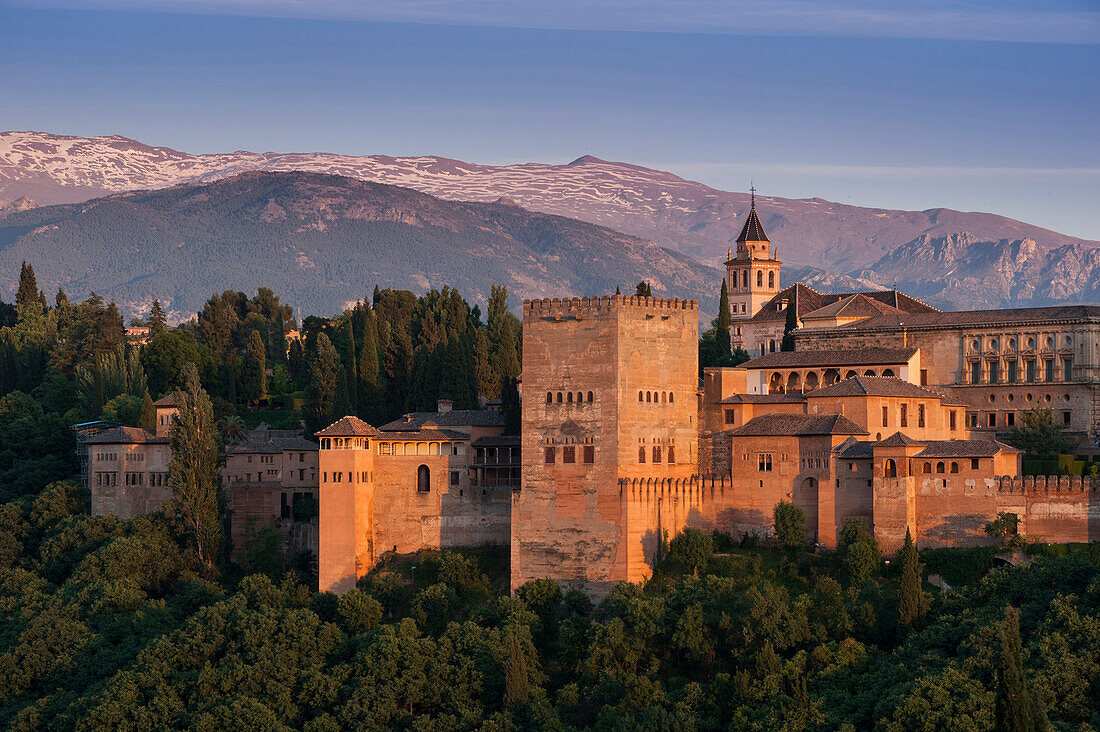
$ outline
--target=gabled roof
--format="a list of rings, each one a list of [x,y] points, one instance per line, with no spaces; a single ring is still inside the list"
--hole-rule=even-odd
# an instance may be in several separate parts
[[[466,426],[503,427],[505,422],[505,415],[502,411],[482,410],[453,410],[445,412],[415,412],[404,415],[403,417],[383,425],[379,429],[384,432],[389,431],[401,431],[416,430],[425,427],[449,427]]]
[[[862,293],[856,293],[845,297],[818,309],[801,315],[802,320],[824,319],[842,317],[861,317],[865,318],[885,314],[905,312],[898,308]]]
[[[89,437],[85,440],[85,444],[168,444],[168,437],[157,437],[154,431],[136,427],[121,426],[103,431]]]
[[[800,394],[783,394],[736,394],[722,400],[720,404],[771,404],[794,403],[801,403],[805,401],[804,396]]]
[[[871,396],[899,397],[929,399],[945,399],[944,395],[935,392],[910,383],[896,377],[869,376],[856,376],[807,393],[806,398],[817,398]]]
[[[966,440],[934,441],[925,441],[926,448],[915,457],[935,458],[946,457],[992,457],[1001,452],[1014,453],[1020,453],[1020,450],[997,440],[987,439],[970,439]]]
[[[873,457],[873,451],[874,441],[860,440],[853,436],[848,438],[842,443],[833,449],[834,454],[839,458],[848,459],[868,459]]]
[[[788,303],[794,302],[799,320],[825,307],[857,295],[905,313],[928,313],[939,314],[938,310],[916,299],[896,290],[868,291],[825,294],[817,291],[801,283],[795,283],[782,290],[766,303],[750,320],[757,321],[785,320],[786,312],[778,306],[784,301]]]
[[[742,230],[736,241],[737,243],[750,242],[770,242],[768,238],[753,206],[751,208]]]
[[[256,437],[229,445],[226,449],[227,454],[276,454],[289,450],[306,452],[318,450],[318,445],[298,436],[274,437],[266,438]]]
[[[838,414],[826,415],[769,414],[754,418],[741,427],[728,431],[731,435],[740,437],[755,436],[805,436],[839,434],[844,435],[867,435],[868,432],[846,417]]]
[[[847,331],[864,329],[875,330],[889,330],[903,327],[910,328],[940,328],[1009,326],[1029,322],[1094,322],[1100,318],[1100,306],[1088,305],[1067,305],[1059,306],[990,310],[939,312],[909,312],[897,314],[885,314],[839,327]]]
[[[378,433],[377,440],[434,441],[442,441],[467,440],[471,438],[469,434],[450,429],[428,428],[422,428],[418,430],[389,430]]]
[[[153,402],[155,407],[177,407],[178,405],[175,398],[175,393],[173,392]]]
[[[364,421],[354,416],[345,416],[335,422],[322,430],[315,433],[318,437],[341,436],[358,436],[375,437],[379,435],[379,431]]]
[[[914,348],[866,348],[857,350],[843,349],[832,349],[793,351],[782,351],[763,355],[743,363],[741,369],[791,368],[817,366],[842,368],[848,366],[895,365],[907,363],[918,350]]]
[[[926,443],[922,441],[918,441],[907,436],[899,431],[882,440],[874,443],[876,447],[920,447],[925,445]]]

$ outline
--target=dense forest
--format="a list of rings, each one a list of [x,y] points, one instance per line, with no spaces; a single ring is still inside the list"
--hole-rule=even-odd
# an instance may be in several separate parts
[[[424,294],[382,289],[332,318],[307,318],[301,325],[271,291],[214,295],[193,319],[170,330],[157,303],[146,320],[151,336],[144,348],[128,343],[118,309],[96,295],[76,304],[59,291],[50,303],[25,265],[15,305],[0,304],[0,722],[13,730],[127,729],[636,729],[881,730],[1099,729],[1100,717],[1100,546],[1032,546],[991,525],[1006,546],[918,552],[908,543],[896,557],[883,557],[864,524],[849,522],[837,552],[808,552],[801,513],[789,503],[776,508],[774,539],[687,531],[666,540],[654,576],[643,585],[621,584],[597,600],[544,579],[507,593],[507,550],[497,547],[391,557],[344,597],[315,592],[311,556],[284,557],[276,547],[250,546],[231,564],[224,549],[225,506],[216,471],[222,441],[260,419],[315,426],[349,410],[377,423],[445,396],[474,407],[480,394],[514,405],[522,337],[503,288],[492,288],[485,317],[452,289]],[[76,470],[70,423],[101,418],[132,424],[147,423],[153,398],[175,391],[181,404],[168,476],[174,496],[163,512],[131,519],[87,515],[85,491],[71,479]],[[699,347],[722,364],[741,358],[729,350],[727,321],[717,320]],[[297,325],[303,337],[283,345]],[[1019,566],[1000,563],[1012,551]]]

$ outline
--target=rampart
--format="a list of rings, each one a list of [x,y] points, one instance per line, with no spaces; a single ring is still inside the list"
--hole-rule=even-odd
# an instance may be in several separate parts
[[[655,310],[679,310],[698,311],[698,302],[694,300],[675,298],[663,298],[614,295],[610,296],[592,296],[568,298],[552,298],[528,300],[523,301],[523,317],[565,317],[606,312],[616,308],[645,308]]]

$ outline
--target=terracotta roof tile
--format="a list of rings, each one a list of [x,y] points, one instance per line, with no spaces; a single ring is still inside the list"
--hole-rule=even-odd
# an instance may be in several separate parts
[[[482,410],[452,410],[447,412],[414,412],[405,415],[401,418],[385,424],[379,428],[382,432],[389,431],[415,430],[425,426],[438,427],[473,426],[503,427],[505,420],[505,415],[502,411]]]
[[[869,376],[856,376],[807,393],[806,398],[823,398],[865,396],[877,396],[934,399],[946,399],[944,395],[910,383],[896,377]]]
[[[753,436],[805,436],[834,434],[867,435],[867,431],[843,415],[826,415],[770,414],[754,418],[741,427],[728,431],[731,435],[740,437]]]
[[[763,355],[741,364],[741,368],[752,369],[809,367],[811,366],[832,367],[883,365],[898,365],[906,363],[918,350],[914,348],[865,348],[863,349],[831,349],[777,352]]]
[[[316,432],[315,435],[320,437],[335,436],[361,436],[374,437],[379,434],[378,430],[359,418],[354,416],[346,416],[341,418],[329,426],[320,431]]]
[[[167,444],[169,440],[165,437],[157,437],[154,431],[134,427],[120,426],[101,432],[90,437],[85,440],[86,444]]]
[[[968,440],[936,441],[928,441],[924,443],[926,447],[917,457],[937,458],[944,457],[991,457],[1001,452],[1016,453],[1022,452],[1016,448],[1001,442],[989,439],[970,439]]]

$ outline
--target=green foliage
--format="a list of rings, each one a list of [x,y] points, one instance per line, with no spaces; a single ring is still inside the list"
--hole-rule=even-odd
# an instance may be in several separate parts
[[[153,401],[150,395],[147,391],[143,399],[138,420],[138,426],[145,429],[151,430],[155,430],[156,426],[156,409]]]
[[[173,329],[165,332],[150,340],[141,351],[141,360],[148,382],[148,388],[153,394],[161,396],[185,387],[184,371],[187,364],[194,364],[200,374],[205,372],[211,363],[209,351],[198,343],[193,333],[179,329]]]
[[[929,600],[921,585],[921,568],[911,535],[907,527],[905,543],[898,553],[897,560],[900,566],[901,578],[898,603],[898,618],[901,628],[907,628],[923,618],[929,610]]]
[[[716,346],[714,354],[717,362],[721,362],[732,355],[730,330],[731,326],[731,317],[727,281],[723,279],[721,288],[719,306],[719,313],[715,322],[715,342]]]
[[[104,406],[102,412],[102,419],[130,426],[139,426],[142,416],[143,399],[127,394],[121,394],[108,401]]]
[[[796,549],[803,548],[806,543],[806,517],[801,508],[788,501],[781,501],[774,507],[773,518],[774,534],[779,545],[787,549]]]
[[[340,597],[338,603],[338,612],[344,626],[349,632],[354,633],[364,632],[372,629],[381,621],[383,614],[382,605],[372,597],[364,593],[357,588],[353,588]]]
[[[1034,458],[1071,452],[1076,442],[1066,434],[1066,427],[1054,421],[1052,408],[1036,408],[1017,412],[1020,425],[1002,437],[1004,442],[1022,450],[1027,458]]]
[[[266,354],[264,344],[259,330],[253,330],[250,335],[241,373],[241,389],[238,393],[248,404],[257,404],[267,398]]]
[[[1019,521],[1018,517],[1015,513],[1007,512],[999,512],[996,519],[986,524],[984,528],[987,535],[998,539],[1003,542],[1007,542],[1018,535],[1018,527]]]
[[[797,303],[798,287],[791,289],[792,295],[785,312],[785,320],[783,337],[781,343],[781,351],[791,351],[795,350],[794,338],[792,332],[798,328],[798,307]]]
[[[640,281],[636,287],[636,297],[652,297],[652,289],[650,284],[646,281]]]
[[[38,492],[42,486],[71,476],[76,472],[75,447],[72,431],[59,415],[47,412],[29,395],[16,391],[0,397],[0,501]]]
[[[689,527],[684,529],[669,542],[669,559],[691,571],[693,575],[697,575],[700,568],[705,566],[713,554],[715,548],[711,534]]]
[[[1005,619],[997,626],[1001,652],[997,680],[996,711],[997,729],[1007,732],[1038,732],[1047,730],[1049,726],[1041,701],[1033,697],[1026,680],[1023,666],[1019,614],[1018,609],[1010,606],[1005,610]]]

